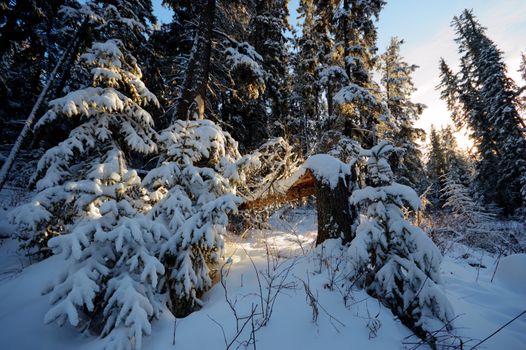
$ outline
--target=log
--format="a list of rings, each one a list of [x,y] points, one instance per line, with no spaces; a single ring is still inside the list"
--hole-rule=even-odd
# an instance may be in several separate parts
[[[356,224],[358,216],[358,212],[356,207],[350,204],[349,198],[354,187],[355,179],[354,173],[345,177],[341,177],[336,187],[332,188],[321,179],[317,180],[310,170],[306,170],[304,174],[284,193],[278,193],[265,197],[245,202],[238,207],[239,210],[244,210],[262,208],[269,206],[295,202],[307,196],[316,195],[318,222],[318,233],[316,241],[316,246],[330,238],[341,238],[344,243],[350,242],[355,237]]]
[[[272,205],[276,205],[295,202],[300,200],[305,197],[310,196],[315,194],[315,186],[316,180],[311,171],[307,170],[304,175],[299,178],[285,193],[278,193],[261,198],[256,199],[242,203],[237,209],[242,210],[257,209],[267,207]]]

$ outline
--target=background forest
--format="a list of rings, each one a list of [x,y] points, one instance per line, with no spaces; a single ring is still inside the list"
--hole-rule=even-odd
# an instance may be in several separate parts
[[[0,142],[1,238],[3,247],[15,247],[20,260],[49,272],[44,290],[47,311],[37,317],[48,323],[68,324],[102,340],[107,348],[139,349],[156,323],[168,314],[176,321],[207,307],[208,291],[219,282],[237,323],[232,337],[222,320],[211,319],[221,328],[225,344],[219,341],[216,348],[257,348],[256,332],[269,324],[276,298],[291,286],[288,279],[309,264],[325,266],[329,282],[319,282],[319,288],[337,292],[345,310],[354,290],[378,301],[418,339],[404,345],[463,349],[467,341],[473,349],[486,340],[459,334],[453,321],[459,317],[442,277],[441,260],[461,248],[483,256],[473,263],[474,253],[463,253],[479,279],[485,253],[495,266],[489,274],[492,283],[501,259],[512,257],[523,267],[526,247],[526,55],[521,56],[521,82],[510,78],[501,52],[473,11],[467,9],[452,19],[459,64],[437,61],[438,89],[455,125],[426,131],[414,125],[427,107],[414,99],[413,73],[419,68],[401,56],[402,38],[393,37],[387,48],[377,48],[377,25],[385,0],[300,0],[296,10],[301,21],[291,26],[287,0],[236,0],[162,1],[173,15],[169,23],[158,23],[150,0],[18,0],[0,0]],[[286,259],[265,246],[266,274],[257,271],[261,266],[244,250],[256,274],[260,300],[241,311],[236,308],[237,299],[228,295],[228,273],[233,260],[225,255],[235,242],[258,241],[258,233],[275,231],[275,220],[302,210],[312,214],[317,206],[318,237],[308,252],[306,234],[286,229],[310,261],[304,265],[295,258]],[[322,313],[336,329],[343,323],[322,307],[310,281],[296,280],[312,310],[314,323]],[[313,197],[278,199],[310,175],[314,180]],[[376,337],[382,323],[367,310],[369,339]],[[466,129],[473,147],[464,150],[457,146],[456,131]]]

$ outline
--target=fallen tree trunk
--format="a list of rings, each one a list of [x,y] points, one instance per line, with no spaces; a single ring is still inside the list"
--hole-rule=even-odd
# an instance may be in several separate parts
[[[298,178],[287,190],[282,193],[277,193],[245,202],[239,206],[238,210],[247,210],[264,208],[273,205],[277,205],[296,202],[305,197],[312,195],[316,196],[318,220],[318,235],[316,241],[316,246],[328,239],[333,238],[341,238],[344,243],[348,243],[355,237],[356,223],[358,219],[358,212],[356,207],[350,204],[349,199],[351,193],[354,189],[354,170],[351,170],[351,174],[342,174],[339,178],[336,186],[330,186],[324,178],[317,178],[311,170],[305,169],[303,175]]]
[[[264,197],[242,203],[238,208],[240,210],[261,209],[269,206],[290,203],[301,200],[303,198],[315,194],[315,184],[316,180],[310,171],[306,171],[306,173],[301,177],[284,193],[277,193]]]

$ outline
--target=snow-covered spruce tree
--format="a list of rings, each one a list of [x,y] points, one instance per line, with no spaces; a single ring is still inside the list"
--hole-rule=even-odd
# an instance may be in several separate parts
[[[285,32],[291,29],[287,19],[289,14],[287,5],[288,1],[280,0],[256,1],[255,12],[250,28],[250,42],[262,58],[263,66],[266,73],[265,78],[266,90],[260,101],[264,106],[260,109],[270,114],[266,117],[268,133],[272,136],[286,136],[291,130],[293,120],[289,114],[288,97],[290,93],[290,85],[288,77],[289,68],[288,39]]]
[[[315,141],[316,131],[319,126],[321,114],[321,88],[319,84],[318,68],[320,63],[318,56],[319,47],[318,38],[315,31],[316,18],[315,17],[315,2],[312,0],[301,0],[297,11],[303,20],[301,27],[301,35],[295,38],[295,44],[296,52],[291,56],[292,66],[294,71],[292,93],[290,99],[291,113],[300,116],[294,121],[296,125],[292,128],[299,139],[304,154],[307,154],[311,149]]]
[[[490,220],[493,216],[482,209],[483,205],[476,200],[472,195],[470,189],[464,185],[460,179],[456,168],[451,168],[445,176],[444,183],[444,188],[442,188],[442,199],[444,203],[443,208],[446,208],[450,210],[454,216],[454,218],[459,224],[471,226],[475,226],[483,222]]]
[[[452,127],[450,126],[437,131],[433,125],[431,129],[427,164],[426,165],[427,176],[431,185],[431,191],[429,194],[429,198],[434,205],[436,209],[443,207],[445,203],[443,194],[448,173],[454,174],[455,180],[464,186],[469,188],[473,180],[474,173],[473,164],[467,155],[458,148],[455,136]]]
[[[265,81],[267,75],[263,67],[263,57],[247,42],[230,42],[224,50],[224,60],[229,66],[223,70],[229,78],[232,88],[223,93],[225,102],[221,109],[223,120],[228,129],[239,143],[240,150],[251,151],[261,145],[268,137],[269,133],[267,113],[263,100],[266,90]]]
[[[445,156],[445,152],[439,131],[438,132],[433,124],[431,127],[427,158],[426,169],[427,177],[431,184],[431,190],[428,197],[435,207],[442,207],[438,204],[441,200],[441,190],[443,187],[443,183],[444,177],[447,172],[447,165]]]
[[[163,55],[163,64],[160,68],[164,79],[170,84],[161,90],[168,100],[166,105],[168,120],[175,114],[181,119],[187,118],[175,112],[183,99],[188,99],[191,105],[196,105],[198,100],[204,99],[205,115],[222,122],[222,127],[232,135],[239,143],[239,150],[250,151],[261,145],[268,137],[268,116],[267,105],[260,102],[266,93],[265,84],[267,76],[262,67],[263,58],[251,44],[252,19],[256,17],[256,5],[264,2],[219,0],[215,1],[201,0],[199,1],[164,1],[174,12],[173,22],[159,33],[154,33],[154,43]],[[210,12],[213,7],[215,14]],[[211,32],[207,29],[210,24]],[[193,64],[195,69],[190,69]]]
[[[67,139],[47,151],[40,161],[34,178],[37,193],[31,202],[12,211],[12,221],[18,224],[25,237],[44,249],[47,241],[50,248],[65,260],[64,269],[48,289],[52,306],[45,318],[46,322],[68,323],[83,329],[88,328],[106,337],[113,347],[120,348],[140,348],[142,335],[151,332],[150,320],[158,314],[162,306],[158,291],[158,275],[164,274],[164,267],[156,257],[161,238],[166,239],[168,232],[165,227],[146,218],[140,213],[149,208],[149,199],[141,188],[137,171],[126,168],[130,153],[151,154],[156,151],[152,117],[142,108],[149,103],[157,104],[157,100],[141,82],[141,73],[134,58],[127,54],[118,39],[95,43],[81,58],[81,62],[88,67],[93,75],[92,85],[50,102],[50,108],[36,127],[65,120],[76,125]]]
[[[63,97],[50,102],[51,109],[43,116],[35,127],[36,129],[56,123],[62,119],[77,126],[71,132],[68,138],[46,152],[40,161],[32,180],[36,186],[37,194],[31,202],[14,212],[13,220],[21,225],[22,231],[26,233],[24,237],[39,245],[41,249],[45,249],[46,243],[51,237],[66,231],[66,225],[73,223],[83,215],[83,210],[90,201],[77,204],[79,197],[74,190],[69,191],[68,182],[89,179],[104,182],[105,176],[111,176],[101,171],[100,179],[96,178],[92,168],[99,162],[105,160],[107,152],[118,153],[124,170],[126,159],[122,152],[135,152],[150,154],[156,151],[156,146],[152,138],[154,134],[152,118],[141,106],[150,103],[157,103],[156,99],[140,81],[141,73],[133,57],[122,53],[119,40],[110,40],[103,43],[96,43],[82,56],[81,61],[93,73],[93,85],[70,93]]]
[[[212,286],[209,266],[217,263],[222,253],[223,245],[222,234],[225,230],[229,213],[235,211],[240,200],[235,196],[236,184],[244,181],[243,173],[238,169],[251,166],[252,158],[248,157],[241,158],[237,149],[237,142],[214,123],[206,120],[178,120],[160,134],[160,145],[164,160],[160,166],[150,171],[143,181],[143,185],[151,189],[150,197],[156,201],[149,215],[155,222],[164,223],[170,233],[170,238],[161,244],[160,257],[166,269],[162,279],[163,287],[169,294],[169,307],[175,316],[180,317],[187,315],[202,305],[200,298],[204,292]]]
[[[526,115],[526,85],[523,85],[519,90],[519,109],[522,116]],[[521,56],[521,58],[520,71],[523,82],[526,82],[526,53],[523,52]],[[526,127],[526,121],[524,124],[523,122],[523,127]]]
[[[400,148],[404,151],[393,170],[398,182],[417,188],[421,193],[425,188],[425,177],[423,171],[422,156],[416,140],[425,140],[425,131],[415,127],[414,123],[418,120],[425,106],[411,101],[411,95],[416,90],[412,81],[412,75],[418,66],[406,63],[400,53],[400,47],[404,40],[393,37],[385,53],[380,56],[379,69],[382,75],[381,81],[384,91],[386,103],[397,129],[386,132],[385,138],[391,140],[395,146]]]
[[[337,26],[336,35],[337,43],[336,47],[342,54],[343,67],[348,77],[348,83],[335,94],[335,105],[339,115],[344,117],[345,123],[345,135],[359,137],[361,144],[365,146],[370,146],[376,142],[377,138],[383,135],[382,125],[388,121],[388,114],[379,92],[379,87],[373,80],[372,74],[376,61],[376,40],[377,34],[374,22],[378,17],[381,10],[386,3],[382,0],[372,0],[364,1],[344,0],[335,15]]]
[[[388,109],[382,98],[378,84],[374,82],[372,74],[376,61],[376,29],[374,24],[385,2],[381,0],[369,0],[365,1],[351,0],[346,0],[339,3],[334,14],[335,25],[334,30],[335,45],[332,49],[330,57],[330,63],[321,73],[321,82],[328,84],[327,100],[334,104],[334,115],[329,115],[326,129],[321,142],[323,146],[320,150],[326,153],[332,150],[325,145],[332,143],[335,138],[340,140],[335,143],[340,148],[351,139],[359,142],[362,147],[371,147],[379,139],[383,139],[386,132],[396,127],[393,122]]]
[[[420,206],[420,200],[414,190],[407,186],[395,183],[387,158],[394,148],[385,141],[369,150],[364,150],[362,155],[367,157],[367,178],[369,186],[353,192],[350,201],[354,204],[360,204],[366,208],[365,216],[357,228],[357,235],[348,249],[350,257],[349,271],[355,283],[384,304],[408,327],[432,345],[434,341],[431,333],[445,326],[449,330],[454,315],[451,305],[440,288],[440,270],[441,254],[430,238],[420,229],[414,226],[405,219],[402,209],[406,204],[416,211]]]
[[[452,118],[458,128],[467,126],[471,132],[470,137],[476,147],[480,159],[476,163],[476,168],[477,172],[476,177],[477,187],[481,189],[483,197],[488,201],[494,201],[496,197],[496,186],[494,186],[494,179],[498,177],[498,160],[491,129],[485,116],[484,107],[476,87],[475,80],[471,75],[460,76],[452,71],[445,61],[441,60],[440,64],[441,76],[441,82],[439,86],[442,89],[441,94],[441,98],[445,100],[451,113]],[[470,63],[467,57],[461,58],[461,66],[464,71],[468,71]],[[447,173],[447,169],[441,174],[443,175]]]
[[[443,98],[445,98],[453,114],[453,118],[457,124],[469,126],[480,156],[480,160],[477,165],[479,187],[483,190],[486,202],[494,201],[509,214],[526,202],[526,140],[522,131],[524,124],[518,112],[518,90],[514,82],[507,75],[507,70],[502,58],[502,53],[487,36],[485,31],[471,11],[466,10],[459,16],[454,18],[452,25],[456,31],[461,59],[460,71],[455,75],[445,63],[441,61],[442,80],[441,85]]]

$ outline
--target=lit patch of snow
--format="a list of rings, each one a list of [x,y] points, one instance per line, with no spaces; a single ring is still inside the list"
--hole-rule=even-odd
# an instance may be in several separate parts
[[[282,264],[281,270],[295,263],[286,281],[291,285],[277,296],[270,322],[256,333],[257,349],[344,349],[349,348],[377,350],[403,348],[404,338],[410,335],[410,331],[394,318],[391,312],[361,290],[353,290],[346,308],[343,303],[343,298],[336,285],[331,291],[327,286],[330,279],[330,267],[336,267],[344,251],[337,240],[328,240],[322,246],[312,249],[316,235],[315,210],[299,208],[279,212],[271,218],[272,230],[253,231],[247,240],[234,236],[226,236],[224,268],[229,270],[225,279],[229,297],[235,301],[240,316],[246,316],[252,306],[260,303],[258,282],[251,258],[260,274],[264,273],[269,265],[265,255],[268,246],[272,252],[270,266],[276,261]],[[12,255],[16,241],[11,244],[3,243],[0,249],[0,343],[4,349],[70,349],[93,350],[104,348],[106,341],[88,333],[80,334],[69,325],[60,328],[44,325],[43,318],[49,307],[48,297],[40,294],[49,279],[49,272],[64,268],[63,261],[57,256],[25,268],[6,274],[6,268],[13,268],[19,260],[13,259],[7,265],[6,256]],[[491,278],[496,266],[496,257],[458,245],[444,257],[441,273],[446,294],[453,305],[457,317],[455,324],[459,335],[481,340],[524,310],[524,295],[508,288],[498,275],[507,271],[507,263],[520,263],[524,272],[524,256],[503,258],[500,262],[496,278],[492,284]],[[204,297],[204,308],[184,318],[177,320],[164,308],[159,320],[152,322],[151,336],[144,337],[143,349],[178,349],[193,350],[225,348],[221,330],[211,319],[221,323],[229,340],[235,335],[235,319],[226,301],[223,287],[218,283]],[[522,349],[526,343],[526,317],[522,316],[483,344],[487,350]],[[344,325],[339,325],[321,310],[317,322],[312,321],[312,309],[307,304],[302,280],[307,283],[321,306],[333,317]],[[371,320],[377,320],[380,324],[376,337],[370,339]],[[479,268],[468,265],[472,261],[462,258],[467,253],[487,268]],[[249,330],[241,335],[240,340],[248,340]],[[264,288],[264,279],[260,276]]]

